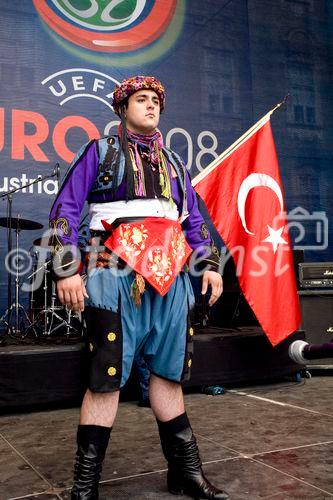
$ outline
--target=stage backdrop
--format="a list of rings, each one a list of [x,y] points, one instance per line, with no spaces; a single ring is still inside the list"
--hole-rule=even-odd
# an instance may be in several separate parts
[[[259,118],[289,93],[288,103],[271,118],[280,164],[288,212],[292,211],[295,220],[294,233],[298,247],[304,247],[307,260],[333,260],[326,231],[333,217],[332,196],[333,95],[332,86],[332,2],[325,0],[199,0],[10,0],[1,0],[0,123],[0,194],[26,184],[32,179],[52,173],[55,165],[59,161],[62,176],[78,147],[89,139],[115,132],[118,120],[111,107],[112,91],[116,82],[134,74],[153,74],[162,80],[167,90],[167,107],[160,123],[165,142],[182,154],[193,177]],[[13,215],[41,223],[46,229],[49,210],[58,188],[54,177],[13,195]],[[5,310],[7,274],[4,263],[7,244],[7,231],[1,226],[0,308]],[[41,234],[41,230],[23,230],[20,235],[20,245],[26,253],[33,249],[33,241]],[[22,252],[22,264],[29,276],[30,258]],[[0,217],[6,217],[7,203],[2,200]],[[25,304],[28,295],[23,293],[21,299]],[[301,220],[305,231],[296,227]]]

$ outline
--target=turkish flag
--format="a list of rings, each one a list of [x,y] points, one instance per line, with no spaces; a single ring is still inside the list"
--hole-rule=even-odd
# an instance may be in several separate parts
[[[239,282],[243,293],[272,345],[276,345],[300,326],[300,310],[295,281],[292,252],[291,251],[277,157],[270,122],[266,120],[258,129],[253,131],[221,160],[217,159],[208,170],[205,176],[205,170],[193,180],[195,189],[205,203],[213,223],[225,243],[235,262]]]

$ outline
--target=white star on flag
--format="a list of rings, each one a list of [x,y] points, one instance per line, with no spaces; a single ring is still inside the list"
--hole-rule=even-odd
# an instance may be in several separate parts
[[[284,226],[283,226],[277,230],[274,230],[271,226],[267,225],[269,232],[269,236],[265,239],[261,241],[266,242],[273,244],[272,245],[274,254],[276,252],[279,244],[287,244],[287,241],[281,236],[284,229]]]

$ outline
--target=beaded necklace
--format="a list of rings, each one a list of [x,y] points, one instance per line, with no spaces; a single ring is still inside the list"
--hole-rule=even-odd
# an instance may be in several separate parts
[[[139,147],[144,148],[148,151],[144,153],[146,155],[147,161],[153,171],[158,169],[159,175],[159,184],[161,188],[161,195],[171,201],[171,185],[167,162],[162,150],[163,146],[163,139],[161,134],[158,130],[151,135],[147,135],[135,133],[127,129],[127,133],[129,150],[129,154],[134,174],[134,180],[135,194],[138,196],[146,196],[146,191],[144,169]],[[121,124],[120,127],[119,134],[121,134]]]

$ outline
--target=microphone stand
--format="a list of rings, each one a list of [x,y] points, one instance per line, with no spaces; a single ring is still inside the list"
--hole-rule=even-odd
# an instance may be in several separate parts
[[[310,344],[306,342],[301,340],[297,340],[290,344],[289,349],[289,355],[291,359],[297,363],[302,364],[306,364],[306,360],[322,359],[329,358],[333,358],[333,342],[329,343],[319,344]]]
[[[13,201],[12,195],[17,192],[21,190],[44,180],[56,177],[59,186],[60,172],[60,167],[59,163],[56,163],[53,170],[52,174],[42,176],[40,175],[34,180],[29,183],[17,188],[8,191],[0,195],[0,199],[7,199],[7,217],[7,251],[9,256],[12,249],[12,199]],[[12,306],[11,287],[12,283],[11,274],[9,271],[7,281],[7,310],[4,314],[0,319],[0,325],[3,321],[7,326],[6,334],[11,333],[11,327],[10,325],[12,313]],[[5,340],[1,339],[0,344]],[[7,315],[7,322],[5,319]],[[16,301],[17,303],[17,296]]]
[[[42,181],[50,178],[57,177],[57,181],[59,182],[60,168],[59,162],[58,164],[57,162],[53,170],[52,174],[42,176],[40,175],[29,183],[17,188],[8,191],[0,195],[0,199],[3,198],[10,196],[14,193]]]

